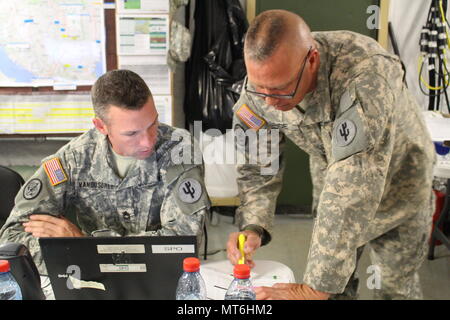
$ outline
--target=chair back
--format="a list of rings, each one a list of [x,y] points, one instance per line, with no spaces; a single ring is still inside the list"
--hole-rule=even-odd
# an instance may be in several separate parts
[[[0,166],[0,228],[2,227],[6,220],[9,216],[14,206],[14,200],[18,192],[23,185],[24,184],[24,180],[20,174],[13,170],[7,167]]]

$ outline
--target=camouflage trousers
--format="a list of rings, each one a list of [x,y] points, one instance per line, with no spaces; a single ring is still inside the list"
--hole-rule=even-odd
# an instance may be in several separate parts
[[[427,254],[428,246],[428,241],[431,231],[432,220],[430,212],[423,212],[418,214],[397,227],[357,249],[357,265],[365,247],[370,250],[370,258],[372,265],[377,267],[380,272],[380,286],[376,288],[369,288],[374,294],[374,299],[381,299],[385,300],[398,299],[423,299],[418,271],[424,260]],[[334,295],[330,299],[338,300],[353,299],[358,299],[359,279],[355,269],[343,293]]]

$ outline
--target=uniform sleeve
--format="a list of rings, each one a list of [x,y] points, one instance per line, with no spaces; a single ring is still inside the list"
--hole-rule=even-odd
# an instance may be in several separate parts
[[[28,221],[28,217],[33,214],[47,214],[56,216],[64,214],[65,196],[69,191],[67,169],[63,158],[58,158],[61,162],[62,169],[67,180],[53,186],[44,168],[44,163],[24,185],[18,193],[15,199],[15,205],[9,217],[0,231],[0,242],[14,242],[24,244],[29,250],[41,274],[47,274],[46,269],[41,254],[38,240],[29,233],[24,231],[23,223]],[[58,176],[62,180],[64,176]]]
[[[161,229],[154,231],[143,233],[147,235],[196,235],[200,243],[203,233],[203,229],[206,217],[209,212],[210,203],[203,180],[203,172],[201,167],[197,166],[186,170],[182,173],[171,182],[166,193],[161,209]]]
[[[321,156],[316,156],[309,154],[309,162],[313,189],[312,192],[312,213],[313,217],[317,217],[317,207],[319,202],[319,198],[321,193],[323,189],[325,175],[327,168],[328,164],[325,158]]]
[[[333,160],[329,166],[324,179],[324,186],[319,199],[317,214],[312,236],[307,265],[303,282],[317,290],[330,293],[342,293],[355,268],[357,248],[362,245],[362,239],[381,201],[383,194],[389,191],[384,188],[394,144],[395,128],[393,121],[393,112],[394,98],[388,83],[382,76],[372,73],[368,75],[362,75],[355,78],[345,99],[341,99],[340,111],[337,116],[332,138]]]
[[[192,235],[197,236],[199,246],[202,239],[205,220],[208,215],[210,207],[210,202],[204,182],[204,167],[200,151],[190,135],[187,131],[184,135],[183,143],[190,148],[193,146],[194,153],[189,157],[189,163],[184,163],[173,165],[167,169],[166,178],[166,188],[160,212],[161,228],[155,231],[147,231],[139,233],[138,235],[163,235],[167,236],[176,235]]]
[[[236,217],[240,230],[248,229],[255,230],[255,227],[263,228],[262,232],[262,244],[266,244],[270,241],[271,237],[270,233],[273,227],[273,222],[276,206],[276,201],[282,187],[282,179],[285,166],[285,162],[282,153],[284,149],[285,141],[284,135],[278,130],[271,130],[265,127],[257,132],[251,129],[247,129],[235,115],[233,122],[239,153],[238,157],[242,157],[242,161],[237,163],[237,182],[240,200],[240,204],[236,211]]]

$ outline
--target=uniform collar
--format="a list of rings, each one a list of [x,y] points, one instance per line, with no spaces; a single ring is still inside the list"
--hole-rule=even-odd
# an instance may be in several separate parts
[[[143,160],[137,160],[134,167],[130,169],[130,171],[123,181],[121,187],[151,186],[160,183],[161,183],[168,167],[172,165],[171,154],[172,149],[182,140],[172,140],[173,128],[164,124],[160,124],[158,128],[158,136],[154,151],[149,157]]]
[[[324,122],[328,122],[332,120],[332,115],[331,96],[329,79],[331,67],[331,60],[328,54],[324,50],[321,44],[316,40],[317,48],[320,55],[320,64],[317,79],[317,85],[314,91],[308,93],[299,105],[305,111],[304,118],[302,125],[309,125]]]
[[[109,148],[110,142],[106,136],[97,132],[97,143],[98,147],[95,153],[95,159],[99,162],[99,166],[92,171],[92,175],[99,181],[116,186],[120,189],[139,186],[154,185],[160,180],[158,166],[157,155],[157,151],[153,152],[147,159],[141,160],[136,160],[135,164],[132,166],[124,179],[120,179],[114,171],[112,150]],[[158,131],[158,141],[157,146],[154,147],[156,151],[162,143],[161,136]]]

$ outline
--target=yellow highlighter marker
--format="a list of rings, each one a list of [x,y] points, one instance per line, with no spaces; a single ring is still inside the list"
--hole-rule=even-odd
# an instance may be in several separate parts
[[[241,258],[238,260],[238,264],[244,264],[245,262],[244,247],[245,241],[246,239],[244,234],[240,234],[238,239],[239,249],[239,250],[241,254]]]

